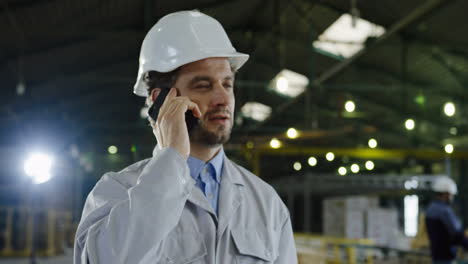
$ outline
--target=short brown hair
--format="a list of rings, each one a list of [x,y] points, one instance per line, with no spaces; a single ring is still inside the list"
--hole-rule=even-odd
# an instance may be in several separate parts
[[[143,79],[144,83],[147,85],[148,89],[148,96],[150,96],[153,89],[158,88],[168,87],[172,87],[175,83],[177,79],[179,71],[179,67],[178,69],[174,70],[173,71],[164,73],[155,71],[150,71],[144,74]]]

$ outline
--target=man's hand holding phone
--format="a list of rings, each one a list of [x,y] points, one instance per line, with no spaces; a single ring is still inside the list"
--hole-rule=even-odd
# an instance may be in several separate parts
[[[177,91],[175,88],[171,88],[160,109],[156,122],[152,124],[153,126],[153,132],[157,138],[158,144],[162,148],[167,147],[171,147],[175,149],[186,159],[187,159],[190,153],[190,144],[186,120],[186,112],[191,110],[196,118],[201,118],[202,114],[197,104],[191,101],[188,97],[182,96],[177,96]]]

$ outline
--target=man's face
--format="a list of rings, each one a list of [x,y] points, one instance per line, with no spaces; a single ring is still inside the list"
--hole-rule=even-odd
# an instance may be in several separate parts
[[[224,58],[209,58],[185,65],[180,68],[175,86],[182,96],[186,96],[198,105],[202,115],[198,125],[189,133],[191,142],[206,145],[213,146],[223,144],[228,141],[233,126],[235,102],[234,93],[234,74],[231,69],[228,59]]]

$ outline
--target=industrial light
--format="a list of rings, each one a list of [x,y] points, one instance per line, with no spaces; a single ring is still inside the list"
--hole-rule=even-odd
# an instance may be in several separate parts
[[[308,164],[312,167],[316,166],[317,164],[317,159],[314,157],[309,157],[308,162]]]
[[[299,162],[295,162],[293,166],[294,170],[299,171],[302,169],[302,164]]]
[[[136,153],[137,149],[136,145],[132,144],[131,148],[131,152],[134,153]]]
[[[272,111],[271,107],[268,106],[257,102],[247,102],[242,106],[241,111],[243,115],[244,116],[260,122],[265,120],[270,116]]]
[[[450,116],[448,117],[452,117],[455,114],[456,110],[456,108],[454,104],[454,103],[451,102],[447,102],[444,106],[444,111],[445,115]]]
[[[291,139],[293,139],[297,138],[299,134],[297,130],[294,128],[289,128],[287,131],[287,137]]]
[[[453,136],[457,135],[458,131],[456,127],[451,127],[453,128],[449,128],[451,129],[449,130],[451,135],[455,135]]]
[[[145,106],[141,108],[140,111],[140,117],[143,119],[147,119],[148,117],[148,112],[149,108]]]
[[[360,168],[358,164],[352,164],[351,167],[351,171],[354,173],[358,173],[360,170]]]
[[[50,171],[52,167],[53,163],[53,159],[50,155],[42,153],[32,153],[26,160],[24,164],[24,170],[27,175],[32,178],[32,179],[35,184],[39,184],[44,183],[50,180],[52,176]]]
[[[271,138],[270,144],[271,148],[276,149],[280,148],[282,144],[281,141],[280,142],[277,138],[273,138],[272,140]]]
[[[337,56],[345,58],[351,57],[365,46],[365,42],[368,37],[378,37],[385,33],[385,29],[381,26],[377,25],[358,17],[354,17],[347,13],[346,13],[341,16],[318,37],[318,40],[313,42],[313,46],[320,51]],[[354,19],[355,23],[352,23]]]
[[[248,141],[246,144],[246,146],[249,150],[250,149],[254,148],[254,143],[252,141]]]
[[[296,97],[300,94],[304,92],[309,83],[309,79],[305,76],[296,72],[284,69],[276,75],[272,82],[270,86],[274,91],[281,95],[289,97]]]
[[[111,154],[116,154],[118,152],[118,148],[116,146],[112,145],[108,147],[108,152]]]
[[[416,103],[422,106],[424,106],[424,105],[426,101],[426,99],[424,95],[422,94],[420,94],[416,96],[414,100]]]
[[[409,236],[414,236],[417,234],[418,226],[418,219],[419,203],[419,199],[417,195],[408,195],[404,197],[404,230],[406,235]]]
[[[404,186],[406,190],[417,189],[419,185],[418,181],[414,179],[410,180],[405,181]]]
[[[25,91],[26,91],[26,87],[24,82],[25,81],[21,80],[17,83],[16,89],[17,95],[21,96],[24,95]]]
[[[374,148],[376,148],[378,144],[377,140],[373,138],[371,138],[370,140],[369,138],[368,145],[369,147],[373,149]]]
[[[444,148],[446,153],[450,154],[453,153],[454,149],[454,146],[451,144],[446,144]]]
[[[286,93],[289,87],[289,83],[287,79],[285,77],[281,76],[277,79],[276,83],[276,87],[278,91],[278,92],[282,93]]]
[[[335,159],[335,156],[333,152],[330,152],[326,153],[326,159],[331,162],[332,161]]]
[[[347,174],[347,169],[345,167],[341,167],[338,169],[338,173],[342,176],[343,176]]]
[[[372,161],[366,161],[365,166],[368,171],[369,169],[369,171],[374,169],[375,165]]]
[[[413,130],[415,127],[415,121],[412,119],[407,119],[405,123],[405,126],[407,130]]]
[[[355,111],[355,103],[352,101],[347,101],[345,104],[345,109],[347,112],[351,112],[350,113]]]

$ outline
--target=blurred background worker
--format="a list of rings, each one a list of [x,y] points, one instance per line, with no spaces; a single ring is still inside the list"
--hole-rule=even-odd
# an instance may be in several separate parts
[[[457,245],[461,245],[466,249],[468,249],[468,239],[465,234],[461,223],[450,206],[453,201],[454,197],[457,193],[457,186],[451,178],[445,177],[440,177],[433,182],[432,189],[435,193],[435,197],[428,207],[426,213],[426,219],[427,231],[430,242],[431,255],[434,264],[454,263],[456,257]]]

